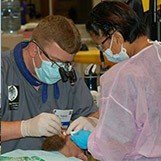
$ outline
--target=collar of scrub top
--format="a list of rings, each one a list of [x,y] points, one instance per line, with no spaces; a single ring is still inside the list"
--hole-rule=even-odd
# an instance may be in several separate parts
[[[27,81],[33,86],[38,86],[42,85],[42,101],[44,104],[47,100],[48,94],[47,92],[48,84],[46,84],[40,81],[33,76],[32,75],[27,68],[24,62],[22,54],[22,49],[28,45],[30,43],[28,42],[22,42],[18,44],[17,44],[15,48],[14,49],[14,58],[17,65],[20,71]],[[59,88],[57,83],[56,82],[53,86],[54,94],[54,98],[57,99],[59,98],[60,94]]]

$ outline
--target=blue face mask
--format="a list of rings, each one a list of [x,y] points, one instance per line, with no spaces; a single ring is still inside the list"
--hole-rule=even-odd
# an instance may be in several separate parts
[[[128,53],[127,55],[126,50],[123,46],[123,43],[121,46],[121,51],[117,54],[113,54],[112,50],[111,49],[113,40],[113,36],[110,44],[110,48],[109,48],[105,51],[104,52],[105,55],[109,61],[116,63],[120,62],[129,58]]]
[[[87,149],[88,139],[91,133],[90,131],[86,130],[82,130],[84,129],[80,130],[76,132],[73,134],[71,134],[70,138],[76,145],[82,149]]]
[[[56,64],[51,64],[53,63],[48,61],[42,60],[42,59],[40,55],[39,56],[42,61],[41,67],[39,68],[38,69],[35,65],[35,63],[33,59],[33,63],[35,67],[35,71],[38,78],[38,79],[44,83],[49,84],[53,84],[59,81],[61,78],[59,71],[59,66],[63,67],[64,66],[63,63],[56,62],[58,63]]]

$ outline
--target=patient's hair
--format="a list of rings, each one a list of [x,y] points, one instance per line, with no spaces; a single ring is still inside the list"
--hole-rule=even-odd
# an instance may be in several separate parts
[[[53,135],[55,136],[48,137],[46,138],[42,146],[42,150],[49,151],[58,151],[62,149],[66,143],[66,138],[59,135]]]
[[[75,54],[79,51],[81,44],[81,37],[79,32],[72,20],[69,19],[59,15],[50,15],[41,20],[37,27],[34,30],[32,35],[32,39],[34,40],[44,48],[49,44],[53,42],[55,42],[64,50],[70,54]]]

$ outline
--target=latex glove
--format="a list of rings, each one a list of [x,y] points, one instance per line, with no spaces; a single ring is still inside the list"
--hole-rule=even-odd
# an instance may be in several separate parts
[[[38,137],[45,136],[51,136],[55,134],[60,134],[61,130],[61,122],[59,118],[55,115],[50,113],[42,113],[31,119],[21,121],[21,133],[23,137],[28,136]]]
[[[83,116],[80,117],[71,123],[66,132],[68,135],[73,131],[77,131],[82,129],[86,130],[93,131],[93,130],[96,126],[98,122],[98,119],[94,117],[81,117]]]

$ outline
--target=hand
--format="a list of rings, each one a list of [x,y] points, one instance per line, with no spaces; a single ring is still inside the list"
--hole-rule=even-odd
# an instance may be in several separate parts
[[[23,137],[28,136],[38,137],[45,136],[51,136],[55,134],[60,134],[61,130],[61,122],[59,118],[56,115],[48,113],[42,113],[31,119],[21,121],[21,133]]]
[[[93,130],[96,126],[98,122],[98,119],[94,117],[81,117],[83,116],[80,117],[71,123],[69,127],[66,132],[68,134],[69,134],[73,131],[81,130],[82,129],[86,130],[93,131]]]

